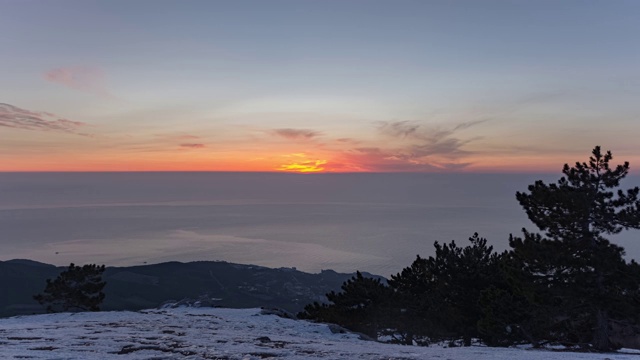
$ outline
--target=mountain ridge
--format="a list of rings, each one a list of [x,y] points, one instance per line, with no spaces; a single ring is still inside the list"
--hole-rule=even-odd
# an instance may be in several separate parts
[[[306,273],[293,268],[270,268],[256,265],[231,263],[224,261],[201,261],[185,262],[171,261],[162,263],[120,267],[107,267],[102,277],[107,283],[104,290],[106,297],[101,310],[138,310],[157,307],[168,301],[178,301],[186,298],[199,299],[208,299],[212,305],[236,308],[274,307],[293,312],[301,311],[305,305],[314,301],[324,301],[326,292],[338,290],[343,283],[355,274],[338,273],[332,270],[323,270],[319,273]],[[0,289],[7,289],[0,293],[0,317],[42,313],[45,309],[31,297],[42,292],[46,284],[46,279],[53,279],[66,268],[26,259],[13,259],[0,262]],[[372,277],[385,278],[375,275],[364,273]]]

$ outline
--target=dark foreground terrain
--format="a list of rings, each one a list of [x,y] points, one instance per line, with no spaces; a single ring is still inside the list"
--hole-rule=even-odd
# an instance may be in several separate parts
[[[277,307],[293,312],[301,311],[305,305],[314,301],[323,301],[325,293],[339,289],[342,283],[354,274],[341,274],[331,270],[325,270],[317,274],[306,273],[289,268],[273,269],[259,266],[235,264],[224,262],[203,261],[186,263],[174,262],[140,266],[107,268],[103,277],[107,284],[104,290],[106,297],[101,310],[137,310],[157,307],[166,302],[187,299],[200,300],[205,306],[217,306],[237,308],[266,307]],[[43,313],[43,308],[31,296],[42,292],[48,278],[54,278],[66,268],[27,260],[9,260],[0,263],[0,317],[39,313]]]

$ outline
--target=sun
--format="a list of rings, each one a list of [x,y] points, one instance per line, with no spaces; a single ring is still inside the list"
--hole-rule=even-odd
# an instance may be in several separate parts
[[[327,160],[309,160],[305,161],[295,162],[281,165],[277,170],[289,172],[310,173],[318,172],[322,172],[326,169],[321,166],[327,164]]]

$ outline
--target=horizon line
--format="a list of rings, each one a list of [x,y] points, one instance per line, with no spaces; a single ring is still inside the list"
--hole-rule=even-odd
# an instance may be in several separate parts
[[[190,173],[211,174],[215,173],[222,174],[272,174],[299,175],[303,176],[310,175],[353,174],[419,174],[442,175],[451,175],[456,174],[460,175],[471,174],[511,174],[515,175],[522,174],[552,174],[561,173],[561,171],[554,172],[548,171],[364,171],[342,172],[333,171],[331,172],[318,172],[260,171],[235,171],[213,170],[103,170],[90,170],[86,171],[82,170],[36,170],[6,171],[0,170],[0,174],[71,174],[75,173],[82,174],[91,174],[89,173],[102,174],[135,173]],[[630,171],[630,174],[634,172]]]

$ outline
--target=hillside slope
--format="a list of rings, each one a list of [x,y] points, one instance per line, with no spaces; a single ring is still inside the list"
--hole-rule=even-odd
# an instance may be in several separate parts
[[[278,359],[294,360],[311,359],[347,359],[376,360],[443,359],[454,360],[509,359],[532,360],[555,359],[573,360],[584,359],[602,360],[606,359],[615,360],[638,359],[638,355],[628,354],[594,354],[480,347],[456,348],[400,346],[361,340],[356,334],[332,333],[327,325],[281,318],[273,315],[261,315],[260,309],[186,308],[168,309],[131,312],[68,313],[37,315],[0,319],[0,358],[5,359],[188,359],[193,360],[216,359],[221,360]]]
[[[106,310],[136,310],[156,307],[166,301],[188,298],[203,298],[212,305],[237,308],[245,308],[266,306],[282,308],[292,312],[300,312],[305,305],[314,301],[323,301],[327,292],[339,289],[342,283],[354,274],[342,274],[328,269],[316,274],[307,273],[288,268],[273,269],[254,265],[245,265],[216,261],[202,261],[188,263],[172,262],[140,266],[122,267],[107,267],[103,277],[107,284],[104,290],[106,297],[101,309]],[[0,317],[31,314],[43,312],[43,307],[33,300],[32,296],[44,290],[46,278],[54,278],[65,268],[26,260],[0,261],[0,289],[8,289],[0,292]]]

